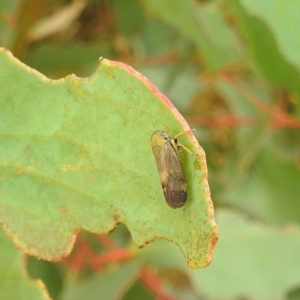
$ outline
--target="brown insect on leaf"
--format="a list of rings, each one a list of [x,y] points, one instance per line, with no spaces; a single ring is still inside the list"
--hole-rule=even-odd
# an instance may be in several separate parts
[[[184,174],[179,154],[179,148],[182,147],[188,152],[193,155],[190,151],[183,146],[177,143],[177,137],[187,132],[183,132],[176,135],[173,139],[164,131],[158,130],[153,133],[151,139],[151,144],[152,148],[156,161],[164,194],[166,201],[170,207],[174,208],[178,208],[182,207],[185,203],[187,198],[187,190],[188,184]]]

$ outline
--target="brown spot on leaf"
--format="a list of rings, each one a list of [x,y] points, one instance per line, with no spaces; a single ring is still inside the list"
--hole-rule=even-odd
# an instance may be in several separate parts
[[[67,208],[63,206],[60,206],[60,211],[63,213],[67,212]]]
[[[22,169],[18,169],[17,171],[16,169],[15,175],[18,176],[22,175],[24,172],[24,170]]]

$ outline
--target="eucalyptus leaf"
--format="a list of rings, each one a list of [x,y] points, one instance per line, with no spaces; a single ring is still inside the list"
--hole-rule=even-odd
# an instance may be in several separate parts
[[[174,242],[180,247],[189,266],[193,268],[205,267],[210,263],[214,246],[217,240],[217,228],[213,218],[213,209],[208,185],[205,155],[185,121],[170,101],[159,92],[147,79],[125,64],[101,59],[98,68],[91,77],[82,79],[72,75],[60,80],[50,80],[21,63],[9,53],[2,50],[0,56],[0,83],[1,118],[0,129],[1,146],[0,151],[0,220],[6,231],[23,251],[43,259],[58,260],[70,253],[78,232],[82,229],[96,233],[107,233],[123,222],[129,230],[135,243],[140,247],[155,239],[166,239]],[[181,151],[184,171],[189,185],[187,202],[183,208],[173,209],[166,204],[150,142],[151,134],[158,129],[166,131],[172,136],[183,131],[189,131],[178,140],[195,155]]]

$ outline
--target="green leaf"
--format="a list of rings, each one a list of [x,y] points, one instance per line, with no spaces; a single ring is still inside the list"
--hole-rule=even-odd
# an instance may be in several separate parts
[[[189,271],[193,277],[194,286],[198,289],[200,293],[204,293],[215,299],[231,299],[240,298],[262,300],[276,300],[285,299],[285,295],[286,291],[300,285],[299,273],[300,265],[300,238],[299,240],[300,230],[298,227],[291,227],[284,230],[255,223],[229,211],[219,211],[217,220],[220,227],[220,233],[222,237],[215,252],[214,259],[210,267],[204,270]]]
[[[92,276],[86,280],[81,283],[68,287],[65,291],[62,297],[63,300],[78,300],[87,299],[91,300],[106,299],[123,299],[124,294],[126,293],[138,278],[138,273],[140,269],[142,264],[142,260],[134,260],[134,261],[123,263],[119,266],[111,266],[108,270],[103,270],[99,273]]]
[[[29,300],[41,300],[50,299],[46,291],[43,283],[39,280],[30,280],[25,272],[24,259],[23,255],[20,251],[15,248],[10,238],[5,235],[2,229],[0,229],[0,300],[12,300],[16,299]]]
[[[234,15],[237,25],[240,29],[242,35],[246,42],[247,50],[257,63],[255,71],[261,72],[264,77],[275,85],[289,89],[300,95],[300,90],[299,85],[300,75],[298,69],[287,60],[282,51],[282,44],[280,48],[272,30],[267,23],[253,15],[252,10],[248,12],[249,9],[253,2],[247,4],[247,11],[242,5],[243,1],[237,0],[231,0],[227,3]],[[278,26],[283,26],[286,20],[286,15],[281,19],[272,21],[278,23]],[[289,39],[290,35],[286,32],[286,38]],[[276,6],[271,10],[273,11],[279,8]],[[264,16],[269,14],[264,10]],[[272,6],[274,2],[270,2],[270,6]],[[266,2],[268,1],[259,1],[259,3]],[[285,46],[289,47],[290,43]],[[273,14],[272,20],[275,16]]]
[[[221,68],[225,65],[234,60],[240,55],[240,48],[236,38],[231,30],[226,24],[220,11],[216,5],[211,8],[195,4],[193,1],[188,0],[184,1],[178,0],[143,0],[146,6],[157,16],[180,31],[185,36],[192,40],[204,58],[208,68],[212,70],[216,70]]]
[[[23,251],[41,258],[51,260],[59,259],[70,252],[78,232],[82,229],[96,233],[108,233],[119,223],[124,223],[128,228],[135,243],[141,247],[151,240],[160,238],[172,241],[180,247],[190,267],[196,268],[207,266],[211,260],[212,250],[217,239],[217,229],[213,217],[213,210],[208,186],[205,154],[191,132],[179,138],[181,143],[193,152],[194,157],[182,151],[183,166],[189,184],[187,204],[182,208],[174,210],[167,205],[162,192],[160,180],[150,142],[151,134],[158,129],[168,131],[171,136],[190,128],[169,100],[162,95],[147,79],[126,65],[102,59],[96,73],[89,78],[81,79],[72,75],[58,81],[50,80],[21,63],[6,51],[1,51],[0,90],[1,111],[0,136],[1,141],[0,156],[0,220],[6,231]]]
[[[299,178],[299,168],[291,161],[286,158],[279,155],[272,149],[264,148],[252,168],[255,172],[249,172],[227,191],[225,198],[228,202],[245,211],[252,216],[276,224],[283,224],[291,221],[300,223],[300,215],[298,207],[298,201],[300,193]]]
[[[298,0],[291,1],[279,0],[268,1],[252,0],[241,0],[241,3],[248,13],[258,18],[267,24],[272,31],[278,45],[278,49],[285,58],[289,62],[300,70],[300,58],[298,49],[300,48],[300,37],[298,29],[299,27],[299,19],[300,1]]]

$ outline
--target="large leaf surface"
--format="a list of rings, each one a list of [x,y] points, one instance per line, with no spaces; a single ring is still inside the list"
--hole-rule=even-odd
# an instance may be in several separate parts
[[[3,50],[0,56],[0,73],[1,83],[0,94],[1,108],[0,137],[1,141],[0,156],[0,220],[6,231],[23,251],[41,258],[52,260],[59,259],[69,253],[79,230],[83,229],[98,233],[108,233],[119,223],[123,223],[128,227],[136,244],[140,246],[154,239],[161,238],[175,242],[181,249],[190,267],[203,267],[209,264],[213,247],[217,239],[217,229],[213,219],[213,210],[207,180],[207,172],[204,152],[190,132],[178,139],[193,152],[194,157],[182,151],[184,169],[189,184],[187,204],[181,209],[171,209],[165,202],[149,138],[155,130],[161,129],[169,132],[171,136],[189,129],[186,123],[175,108],[149,81],[129,67],[120,63],[102,60],[94,75],[86,79],[80,79],[72,75],[58,81],[50,80],[22,64]]]

